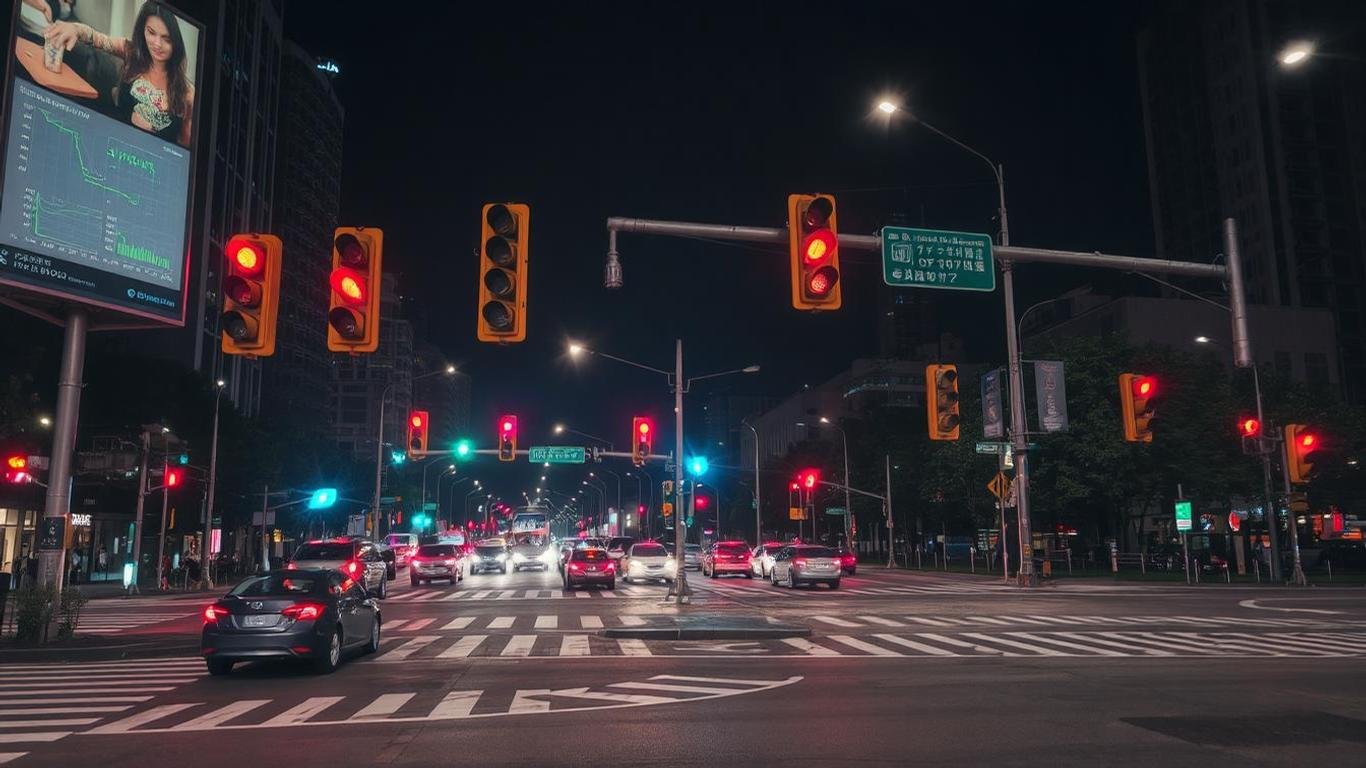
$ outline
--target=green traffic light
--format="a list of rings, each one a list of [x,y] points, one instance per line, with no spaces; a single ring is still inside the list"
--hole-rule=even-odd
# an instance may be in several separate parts
[[[705,475],[709,468],[709,464],[708,459],[704,456],[695,456],[687,459],[686,465],[689,474],[695,477],[700,477]]]
[[[189,462],[189,456],[185,453],[181,453],[178,457],[178,463],[181,465],[187,465]]]
[[[391,451],[391,460],[394,465],[402,465],[406,460],[406,453],[399,451]]]
[[[454,453],[456,458],[463,459],[467,458],[473,455],[473,447],[470,441],[466,439],[462,439],[457,441],[454,447]]]
[[[307,504],[308,508],[314,510],[331,508],[337,500],[337,492],[335,488],[321,488],[314,491]]]

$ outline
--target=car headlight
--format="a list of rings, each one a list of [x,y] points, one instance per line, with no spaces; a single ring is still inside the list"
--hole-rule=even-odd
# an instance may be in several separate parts
[[[545,563],[557,562],[557,554],[552,550],[547,549],[540,555],[539,559]]]
[[[507,558],[507,553],[500,553],[496,555],[495,560],[499,562],[504,562]]]
[[[514,553],[512,557],[513,562],[516,563],[524,562],[527,558],[521,553]]]

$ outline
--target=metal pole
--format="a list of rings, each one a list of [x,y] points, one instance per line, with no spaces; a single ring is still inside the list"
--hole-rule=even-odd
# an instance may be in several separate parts
[[[844,517],[846,544],[852,552],[855,545],[853,539],[851,522],[852,518],[852,511],[850,490],[851,480],[849,473],[849,462],[847,433],[843,425],[837,425],[841,433],[843,446],[844,462],[845,506],[845,513]]]
[[[1230,304],[1231,322],[1231,339],[1233,347],[1234,360],[1236,367],[1254,367],[1254,362],[1247,322],[1247,311],[1242,269],[1238,246],[1236,220],[1230,217],[1223,221],[1223,237]]]
[[[891,493],[890,456],[885,454],[885,472],[886,480],[885,495],[886,527],[888,542],[888,567],[892,569],[895,565],[894,556],[894,521],[891,503],[892,497]]]
[[[1298,537],[1296,513],[1289,509],[1289,496],[1291,488],[1287,459],[1282,461],[1284,487],[1287,500],[1287,522],[1290,534],[1290,544],[1292,551],[1292,578],[1294,583],[1299,586],[1307,586],[1307,581],[1302,568],[1301,556],[1298,541]],[[1286,445],[1286,451],[1291,450],[1291,446]]]
[[[64,331],[64,340],[60,371],[48,483],[46,490],[44,520],[61,519],[62,531],[69,522],[70,495],[72,459],[75,447],[79,416],[79,408],[88,317],[84,309],[75,307],[68,313]],[[65,541],[60,541],[56,550],[39,550],[39,583],[60,591],[64,585],[66,556]]]
[[[170,487],[167,482],[167,478],[170,472],[168,463],[164,460],[163,465],[162,505],[159,529],[157,565],[157,586],[159,590],[164,574],[163,559],[165,555],[165,541],[167,526],[167,519],[169,507],[169,493]]]
[[[1002,553],[1003,577],[1005,583],[1009,584],[1011,578],[1009,564],[1009,550],[1006,544],[1007,543],[1006,532],[1006,506],[1004,500],[998,500],[997,504],[1000,511],[1000,517],[1001,523],[999,537],[1000,535],[1000,549]]]
[[[1260,438],[1258,442],[1263,471],[1264,509],[1264,521],[1269,533],[1271,556],[1270,577],[1273,582],[1281,579],[1281,570],[1279,536],[1279,511],[1273,495],[1271,473],[1271,458],[1265,444],[1265,438]],[[1252,368],[1258,424],[1263,425],[1264,435],[1267,428],[1263,413],[1263,404],[1257,367],[1253,364]]]
[[[215,496],[216,468],[218,450],[221,397],[223,386],[216,385],[216,392],[209,472],[206,495],[202,543],[200,549],[203,578],[200,583],[201,591],[206,591],[212,589],[211,565],[212,559],[209,553]]]
[[[149,471],[150,433],[144,429],[141,436],[142,452],[140,463],[138,489],[135,516],[135,532],[132,544],[132,552],[134,568],[133,578],[129,590],[130,594],[136,592],[140,594],[138,586],[140,575],[140,561],[145,501],[148,490],[147,477]]]
[[[269,495],[269,489],[267,484],[263,488],[263,499],[260,528],[261,544],[261,555],[260,572],[265,573],[269,571],[269,555],[267,541],[266,527],[269,507],[268,503]]]
[[[1183,570],[1185,573],[1186,584],[1191,584],[1191,566],[1188,547],[1188,532],[1180,532],[1183,549]],[[1184,499],[1183,486],[1178,483],[1177,495],[1178,499]]]
[[[683,476],[684,426],[683,395],[683,341],[677,338],[674,379],[675,411],[675,440],[674,473],[677,516],[681,517],[684,512],[683,501]],[[690,592],[687,582],[685,562],[686,527],[684,520],[676,519],[675,526],[675,555],[677,566],[673,589],[676,604],[681,605],[690,602]]]
[[[376,461],[375,466],[374,487],[371,510],[372,516],[378,516],[380,512],[381,496],[381,477],[382,473],[384,440],[383,435],[387,396],[395,383],[391,382],[382,391],[379,406],[379,419],[377,433]]]
[[[755,510],[756,532],[755,547],[762,545],[761,498],[760,454],[759,435],[757,429],[753,424],[744,424],[753,432],[755,440],[755,465],[754,469],[755,477]]]

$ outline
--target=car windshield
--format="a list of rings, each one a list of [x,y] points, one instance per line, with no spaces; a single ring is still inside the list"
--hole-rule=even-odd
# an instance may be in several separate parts
[[[637,557],[649,557],[666,556],[667,552],[663,546],[658,544],[637,544],[631,550],[631,555]]]
[[[306,575],[292,575],[282,572],[247,579],[235,587],[229,594],[235,596],[263,596],[305,594],[321,594],[325,591],[323,578]]]
[[[389,546],[406,546],[412,544],[411,540],[407,534],[392,534],[386,538],[385,543]]]
[[[606,559],[606,554],[603,550],[595,548],[577,549],[573,554],[572,559],[575,561],[593,561]]]
[[[497,546],[480,545],[475,548],[482,555],[490,555],[504,552],[505,548],[501,545]]]
[[[809,546],[795,548],[794,552],[795,556],[802,557],[812,557],[827,558],[838,557],[838,553],[833,549],[826,547],[821,547]]]
[[[355,545],[350,543],[334,543],[314,542],[301,545],[294,555],[293,560],[317,560],[321,561],[342,560],[350,560],[355,550]]]
[[[718,553],[731,555],[742,554],[748,551],[748,547],[743,543],[723,543],[716,546]]]
[[[423,545],[417,549],[416,556],[423,557],[455,557],[458,552],[457,547],[453,545]]]

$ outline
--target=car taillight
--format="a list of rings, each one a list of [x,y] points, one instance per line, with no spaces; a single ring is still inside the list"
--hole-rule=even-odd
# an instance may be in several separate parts
[[[848,564],[853,564],[857,561],[854,555],[845,555],[843,558],[843,563]]]
[[[802,568],[807,567],[808,561],[804,559],[798,558],[793,561],[794,567]]]
[[[292,570],[297,568],[296,564],[292,561],[291,561],[286,564],[286,569],[288,570]]]
[[[615,569],[615,563],[609,562],[607,563],[606,564],[606,570],[609,571],[614,571]]]
[[[360,564],[355,560],[351,560],[346,563],[344,567],[345,572],[352,576],[354,576],[359,572]]]
[[[286,607],[281,612],[282,615],[289,617],[297,621],[317,620],[321,616],[324,611],[324,606],[314,603],[300,603]]]
[[[570,570],[579,571],[583,570],[583,566],[581,562],[575,561],[570,561],[568,565]]]
[[[228,611],[221,607],[212,605],[205,608],[203,615],[204,623],[216,623],[219,619],[228,615]]]

